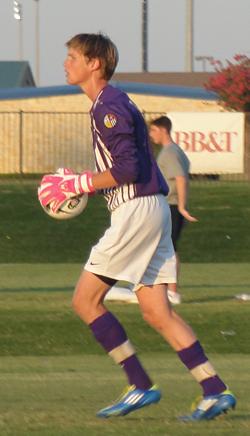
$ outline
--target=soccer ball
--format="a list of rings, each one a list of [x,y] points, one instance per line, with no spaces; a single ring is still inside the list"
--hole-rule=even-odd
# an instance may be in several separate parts
[[[42,206],[43,210],[51,217],[55,219],[62,220],[72,219],[82,213],[85,208],[86,208],[88,200],[88,194],[82,194],[82,195],[74,197],[65,201],[57,212],[53,212],[50,207],[50,203],[46,206]]]

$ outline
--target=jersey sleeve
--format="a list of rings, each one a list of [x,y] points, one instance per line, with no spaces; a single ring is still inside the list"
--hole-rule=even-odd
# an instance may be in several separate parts
[[[102,103],[95,112],[95,123],[102,139],[111,156],[112,162],[111,173],[115,180],[120,184],[130,183],[135,182],[138,177],[139,172],[138,149],[137,151],[135,132],[135,126],[132,114],[126,106],[121,104],[112,104]]]

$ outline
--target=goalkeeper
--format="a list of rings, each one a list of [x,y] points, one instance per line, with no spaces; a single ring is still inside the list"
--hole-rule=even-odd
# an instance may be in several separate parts
[[[104,195],[111,214],[111,224],[97,244],[92,249],[88,260],[76,286],[73,301],[74,310],[89,327],[95,338],[126,374],[129,387],[119,400],[97,412],[98,417],[122,416],[142,407],[158,402],[162,394],[143,367],[132,344],[119,320],[105,307],[104,297],[117,280],[124,280],[133,283],[143,317],[172,347],[203,390],[203,399],[192,414],[183,416],[183,420],[192,421],[206,419],[211,419],[235,406],[236,400],[217,373],[205,354],[203,349],[192,330],[172,309],[167,298],[167,283],[176,283],[176,260],[171,238],[171,220],[169,207],[164,197],[168,194],[168,187],[151,153],[146,125],[139,110],[126,94],[108,83],[114,72],[118,61],[117,49],[109,38],[101,34],[78,34],[67,42],[68,53],[64,64],[67,81],[70,85],[79,85],[93,103],[90,113],[96,169],[95,173],[86,171],[80,175],[72,174],[44,176],[38,198],[44,206],[50,203],[56,212],[65,200],[78,194],[99,191]]]

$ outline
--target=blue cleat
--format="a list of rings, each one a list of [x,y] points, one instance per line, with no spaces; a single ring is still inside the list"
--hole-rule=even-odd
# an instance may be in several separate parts
[[[234,409],[236,405],[236,399],[234,395],[229,390],[225,390],[225,391],[218,395],[202,397],[204,398],[199,402],[197,406],[191,415],[183,416],[179,417],[179,420],[186,422],[195,421],[206,420],[210,420],[215,418],[221,414],[226,413],[230,408]]]
[[[149,405],[155,403],[159,402],[161,397],[161,393],[155,385],[147,390],[138,389],[133,385],[128,387],[118,400],[113,404],[97,412],[98,417],[108,418],[114,416],[114,417],[127,415],[129,413],[133,411]]]

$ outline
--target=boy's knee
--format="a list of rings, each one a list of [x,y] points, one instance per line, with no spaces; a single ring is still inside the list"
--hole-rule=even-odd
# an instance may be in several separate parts
[[[75,313],[87,324],[93,319],[95,319],[98,314],[98,309],[99,305],[93,297],[87,293],[85,294],[81,291],[82,292],[77,292],[77,288],[72,299],[72,307]]]
[[[159,319],[155,311],[151,309],[149,309],[144,311],[143,310],[142,316],[143,314],[143,319],[150,325],[156,328],[159,324]]]
[[[77,315],[83,315],[86,311],[87,313],[89,306],[90,308],[90,303],[87,298],[83,298],[83,297],[82,293],[78,293],[77,290],[76,290],[74,295],[72,299],[72,307],[74,311]]]
[[[143,319],[152,327],[158,331],[160,332],[164,330],[166,326],[167,323],[171,321],[169,316],[167,315],[169,314],[164,314],[160,315],[159,313],[152,309],[148,309],[148,310],[143,311],[142,316],[143,314]]]
[[[81,302],[79,296],[76,294],[75,294],[72,299],[72,307],[75,313],[78,314],[80,310],[81,306]]]

